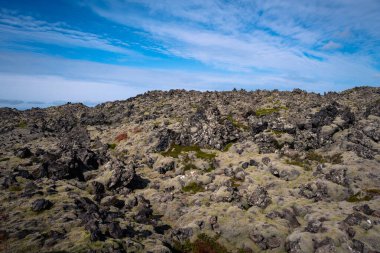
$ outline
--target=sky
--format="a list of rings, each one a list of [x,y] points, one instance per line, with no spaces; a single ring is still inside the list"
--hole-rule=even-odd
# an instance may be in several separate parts
[[[290,90],[296,88],[316,92],[339,91],[361,85],[380,86],[380,0],[270,0],[94,0],[0,0],[0,107],[4,106],[22,109],[62,104],[66,102],[82,102],[90,106],[101,102],[125,99],[150,90],[182,89],[193,90],[271,89]]]

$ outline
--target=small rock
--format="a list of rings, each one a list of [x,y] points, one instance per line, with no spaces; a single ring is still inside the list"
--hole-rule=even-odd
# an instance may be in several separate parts
[[[252,158],[249,162],[249,165],[252,166],[256,166],[256,167],[260,164],[258,162],[253,159]]]
[[[268,157],[264,157],[263,156],[262,161],[265,165],[269,165],[269,164],[271,161],[272,160]]]
[[[354,239],[351,241],[353,242],[352,247],[353,250],[356,250],[354,251],[360,253],[364,252],[364,243],[361,242],[361,241]]]
[[[368,220],[366,219],[368,218],[360,213],[356,212],[355,213],[349,214],[344,221],[346,223],[351,226],[358,225],[364,220]]]
[[[355,211],[359,211],[362,212],[367,215],[372,215],[375,211],[370,208],[368,204],[366,204],[359,206],[355,206],[354,209]]]
[[[32,153],[28,147],[23,147],[25,148],[21,148],[17,150],[16,149],[15,155],[20,158],[25,159],[23,158],[28,158],[32,156]]]
[[[279,178],[280,177],[280,173],[278,169],[272,166],[270,166],[269,170],[272,175]]]
[[[309,221],[307,227],[306,226],[305,231],[312,233],[318,233],[322,227],[322,222],[321,222],[317,220],[312,220],[314,221]]]
[[[280,217],[288,221],[291,228],[296,228],[300,226],[300,223],[298,221],[296,216],[292,210],[288,209],[283,209],[281,213],[280,212],[281,216]]]
[[[272,236],[266,239],[266,243],[269,249],[272,249],[280,247],[281,243],[281,240],[276,236]]]
[[[153,166],[153,169],[157,171],[157,172],[161,174],[165,174],[167,172],[175,169],[175,161],[171,158],[165,157],[165,158],[157,160]]]
[[[99,182],[95,181],[93,181],[92,184],[93,191],[95,195],[100,195],[105,193],[105,188],[103,184]]]
[[[53,203],[51,201],[43,199],[36,199],[32,204],[32,209],[34,212],[38,212],[49,209],[53,206]]]
[[[244,171],[238,171],[240,172],[236,173],[235,178],[241,181],[244,181],[245,177],[245,175]]]
[[[260,186],[256,188],[248,198],[247,203],[251,206],[257,206],[262,208],[266,208],[271,202],[271,198],[269,197],[268,192],[262,187]]]
[[[343,186],[347,186],[349,182],[348,183],[347,173],[347,169],[333,169],[326,175],[326,179],[331,181],[335,183]]]
[[[114,222],[111,222],[108,226],[108,232],[112,238],[119,239],[124,237],[124,235],[123,231],[120,227],[118,223]]]
[[[336,248],[334,244],[334,241],[330,238],[328,237],[326,238],[320,242],[315,243],[314,248],[316,248],[315,253],[334,253],[336,252]]]

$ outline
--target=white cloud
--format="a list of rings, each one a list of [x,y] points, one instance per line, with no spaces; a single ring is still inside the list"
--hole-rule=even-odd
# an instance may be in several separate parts
[[[256,69],[279,73],[296,73],[300,76],[310,76],[312,81],[317,81],[324,73],[339,72],[346,76],[325,75],[325,79],[332,78],[332,82],[352,76],[353,69],[360,69],[367,73],[372,73],[376,69],[372,66],[375,60],[360,50],[355,55],[341,54],[332,55],[326,50],[338,49],[342,44],[331,40],[327,45],[320,45],[320,41],[325,41],[328,36],[333,37],[350,25],[354,25],[359,29],[368,34],[376,27],[380,28],[380,18],[373,16],[373,10],[380,9],[380,5],[374,0],[364,0],[368,6],[358,6],[357,1],[349,0],[345,1],[337,0],[331,2],[317,1],[258,1],[254,4],[248,4],[252,1],[225,2],[217,0],[203,1],[175,1],[174,5],[166,1],[155,2],[149,1],[117,1],[107,0],[108,8],[100,7],[91,3],[89,4],[95,12],[104,17],[116,22],[141,29],[147,32],[166,49],[166,53],[184,58],[196,60],[215,67],[235,71],[250,71]],[[369,19],[373,21],[379,20],[379,24],[356,24],[357,20],[364,21]],[[209,11],[208,15],[195,15],[191,10],[198,13]],[[364,51],[374,46],[368,40]],[[141,6],[145,8],[143,13],[138,9],[132,7]],[[363,14],[367,14],[372,18],[362,18]],[[340,61],[340,67],[333,64]],[[320,48],[325,49],[320,51],[314,48]],[[316,57],[308,57],[304,55],[312,55]],[[259,31],[257,27],[265,29]],[[377,34],[372,31],[373,37]]]
[[[0,35],[1,33],[0,43],[4,46],[9,46],[14,47],[14,42],[36,42],[60,45],[95,49],[117,53],[136,56],[141,56],[136,52],[127,48],[126,47],[127,43],[113,39],[105,38],[95,34],[83,32],[69,27],[63,23],[50,23],[36,19],[30,16],[21,15],[16,12],[12,12],[2,9],[0,12]]]
[[[324,45],[323,45],[322,49],[325,50],[334,50],[342,48],[342,45],[333,41],[329,41]]]

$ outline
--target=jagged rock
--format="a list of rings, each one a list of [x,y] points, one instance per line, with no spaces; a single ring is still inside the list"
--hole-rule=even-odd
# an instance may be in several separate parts
[[[372,209],[371,209],[368,204],[366,204],[359,206],[355,206],[354,209],[355,211],[359,211],[362,212],[367,215],[371,215],[376,211]]]
[[[33,175],[29,173],[29,171],[21,169],[16,169],[15,172],[17,173],[16,176],[19,176],[26,179],[29,179],[33,180],[34,179]]]
[[[256,160],[252,159],[249,161],[249,165],[252,166],[258,166],[259,164]]]
[[[158,133],[158,144],[157,144],[155,149],[157,152],[161,152],[166,150],[170,145],[176,141],[178,134],[172,130],[168,129],[165,129]]]
[[[380,118],[380,104],[377,99],[377,101],[374,101],[371,103],[370,104],[366,109],[365,114],[364,112],[365,117],[369,117],[367,116],[372,115],[379,116]]]
[[[125,203],[124,201],[119,199],[114,196],[107,196],[101,200],[101,204],[105,206],[113,206],[120,209],[124,207]]]
[[[300,246],[300,241],[298,240],[294,240],[296,241],[287,241],[285,244],[285,249],[286,249],[288,253],[303,253],[303,252]]]
[[[336,252],[336,248],[334,242],[331,238],[328,237],[323,240],[319,242],[315,242],[314,246],[315,250],[316,253],[332,253]]]
[[[311,120],[312,127],[315,128],[321,127],[327,125],[329,125],[335,118],[338,114],[338,109],[334,103],[323,108],[318,112],[314,114]]]
[[[279,175],[280,178],[285,180],[287,181],[291,181],[297,179],[300,175],[301,174],[298,170],[294,169],[290,169],[292,170],[281,170],[280,174]]]
[[[99,209],[97,205],[92,201],[88,198],[86,197],[82,197],[75,200],[76,207],[77,206],[81,211],[93,213],[98,213]]]
[[[124,237],[124,234],[122,229],[121,229],[119,224],[115,222],[110,222],[112,223],[108,224],[108,232],[112,238],[119,239]]]
[[[209,147],[221,150],[225,145],[239,139],[239,131],[233,123],[230,118],[223,119],[218,108],[212,105],[210,101],[204,100],[200,103],[203,103],[197,109],[195,113],[186,118],[182,125],[179,140],[180,144],[185,146],[196,145],[203,147]]]
[[[32,211],[37,212],[43,211],[49,209],[53,206],[53,203],[51,201],[44,199],[38,199],[33,202],[31,207]]]
[[[173,159],[165,157],[165,158],[158,160],[154,163],[153,168],[155,170],[161,174],[164,174],[169,171],[174,170],[175,166],[175,162]]]
[[[119,161],[113,161],[112,166],[113,170],[112,175],[107,184],[107,188],[110,189],[115,189],[121,187],[128,187],[129,184],[135,176],[135,171],[133,165],[129,164],[130,165],[125,165]]]
[[[185,240],[190,238],[193,234],[193,229],[190,227],[185,227],[187,228],[182,228],[174,229],[171,236],[177,240],[180,241],[185,241]]]
[[[256,230],[252,230],[249,234],[249,238],[261,248],[261,250],[273,249],[277,248],[281,246],[281,239],[278,237],[274,235],[266,238]]]
[[[247,201],[248,205],[253,206],[257,206],[261,208],[265,208],[271,203],[271,199],[268,193],[264,188],[259,186],[249,195]]]
[[[348,169],[333,169],[327,174],[326,175],[326,179],[331,181],[337,184],[344,185],[342,186],[346,186],[348,185],[347,170]]]
[[[264,154],[273,153],[277,150],[281,149],[282,147],[282,145],[278,142],[276,138],[271,135],[263,133],[262,133],[255,136],[255,141],[257,144],[259,148],[260,153]]]
[[[248,162],[243,162],[242,165],[243,170],[244,169],[248,168],[249,164]]]
[[[296,216],[292,210],[288,209],[283,209],[282,212],[278,213],[281,214],[278,216],[288,221],[289,225],[291,228],[295,228],[300,226],[300,223],[298,221]]]
[[[278,169],[272,166],[269,168],[270,173],[274,176],[276,177],[280,177],[280,173]]]
[[[314,199],[315,201],[319,201],[324,199],[328,197],[329,196],[328,193],[326,185],[322,182],[314,182],[312,183],[308,183],[299,187],[300,189],[300,195],[309,199]]]
[[[261,119],[251,118],[254,119],[250,121],[250,125],[251,129],[253,135],[255,135],[262,132],[267,129],[268,125],[268,123],[267,121],[263,121],[263,119]]]
[[[321,222],[317,220],[313,220],[309,222],[308,221],[307,228],[306,226],[305,231],[312,233],[317,233],[321,230],[322,226],[322,222]]]
[[[345,220],[343,221],[346,223],[351,226],[358,225],[362,222],[361,221],[365,220],[368,218],[360,213],[356,212],[354,213],[353,213],[347,216]]]
[[[267,165],[268,166],[271,161],[272,160],[268,157],[263,157],[262,160],[263,164]]]
[[[21,148],[17,150],[16,149],[15,155],[18,157],[23,159],[24,158],[28,158],[32,156],[32,153],[28,147],[23,147],[25,148]]]
[[[93,241],[101,241],[105,240],[105,237],[101,230],[100,231],[99,225],[97,221],[89,221],[85,226],[86,230],[88,230],[90,234],[90,240]]]
[[[105,192],[105,188],[103,184],[99,182],[95,181],[94,180],[91,184],[93,191],[93,192],[95,195],[95,199],[98,201],[102,198]]]
[[[152,208],[151,207],[150,202],[143,197],[141,196],[139,196],[138,200],[137,211],[135,215],[134,216],[135,221],[139,223],[145,224],[149,224],[152,220],[151,220],[153,212]]]
[[[353,242],[352,247],[353,250],[355,250],[355,252],[362,253],[364,252],[364,243],[361,242],[361,241],[354,239],[351,241]]]

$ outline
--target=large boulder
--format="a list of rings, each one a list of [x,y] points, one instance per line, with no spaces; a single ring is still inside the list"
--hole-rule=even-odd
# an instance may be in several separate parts
[[[107,183],[107,188],[110,189],[116,189],[122,187],[128,187],[128,186],[131,182],[135,176],[136,174],[135,175],[134,165],[132,164],[125,165],[124,163],[118,160],[113,160],[111,163],[112,172],[112,176],[111,177]]]

